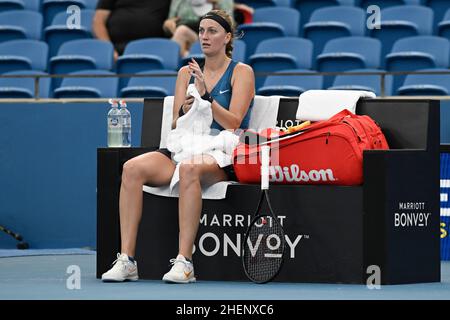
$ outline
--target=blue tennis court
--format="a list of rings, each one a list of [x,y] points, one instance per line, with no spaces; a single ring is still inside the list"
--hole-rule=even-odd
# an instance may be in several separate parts
[[[194,284],[184,285],[168,284],[154,280],[141,280],[136,282],[116,283],[104,283],[95,277],[95,254],[87,252],[68,251],[66,255],[61,251],[56,254],[25,256],[6,257],[0,258],[0,300],[106,300],[243,300],[265,300],[269,297],[276,300],[409,300],[450,300],[450,262],[441,262],[441,282],[406,285],[385,285],[378,289],[369,290],[365,285],[320,284],[298,283],[271,283],[259,285],[248,282],[235,282],[201,281],[201,274],[198,281]],[[80,289],[69,289],[73,272],[67,273],[69,266],[78,266],[80,273]]]

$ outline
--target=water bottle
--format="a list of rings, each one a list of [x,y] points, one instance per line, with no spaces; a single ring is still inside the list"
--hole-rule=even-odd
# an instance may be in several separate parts
[[[121,118],[122,130],[122,146],[125,147],[131,147],[131,115],[124,100],[120,100],[120,110],[119,110]]]
[[[108,147],[122,147],[122,125],[120,112],[118,108],[118,104],[117,101],[110,99],[109,103],[111,106],[107,116],[108,136],[108,142],[107,140]]]

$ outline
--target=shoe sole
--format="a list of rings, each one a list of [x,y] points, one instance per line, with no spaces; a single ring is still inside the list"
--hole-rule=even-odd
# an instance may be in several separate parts
[[[138,277],[131,277],[133,278],[116,279],[107,278],[103,279],[104,278],[100,279],[104,282],[129,282],[127,281],[133,282],[138,280]]]
[[[192,283],[196,282],[196,278],[194,277],[187,280],[174,280],[166,278],[163,278],[162,280],[167,283],[178,284],[185,284]]]

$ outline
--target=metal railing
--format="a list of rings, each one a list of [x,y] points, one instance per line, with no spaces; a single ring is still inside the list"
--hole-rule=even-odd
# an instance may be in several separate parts
[[[390,75],[394,76],[401,75],[425,74],[430,75],[450,75],[450,69],[447,71],[397,71],[393,72],[385,71],[351,72],[316,72],[312,69],[311,72],[255,72],[256,77],[276,75],[277,76],[328,76],[347,75],[345,76],[354,75],[359,76],[376,75],[380,75],[380,97],[385,97],[386,87],[386,76]],[[71,74],[58,74],[38,75],[34,74],[26,75],[0,75],[0,78],[34,78],[34,99],[39,100],[39,88],[40,90],[39,81],[42,78],[128,78],[135,77],[133,78],[167,77],[177,77],[177,74],[154,73],[155,74],[115,74],[111,75],[99,74],[97,75],[93,74],[85,75],[79,74],[75,75]]]

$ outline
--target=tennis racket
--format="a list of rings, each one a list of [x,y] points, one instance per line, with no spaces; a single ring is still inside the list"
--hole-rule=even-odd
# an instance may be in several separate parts
[[[19,234],[15,233],[1,225],[0,226],[0,231],[2,231],[16,239],[16,240],[20,242],[17,244],[17,248],[20,249],[28,249],[29,247],[28,243],[23,241],[23,237]]]
[[[285,241],[284,232],[282,227],[273,211],[269,197],[269,172],[270,146],[261,146],[262,159],[261,172],[261,193],[255,214],[245,234],[241,252],[242,261],[246,276],[252,281],[256,283],[266,283],[274,279],[279,272],[282,266],[285,247]]]

